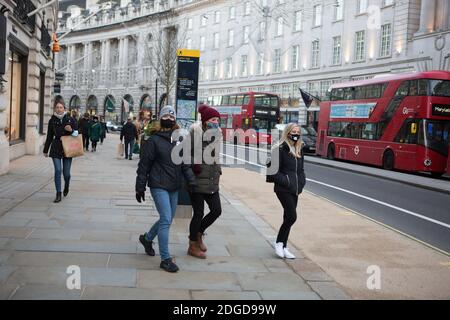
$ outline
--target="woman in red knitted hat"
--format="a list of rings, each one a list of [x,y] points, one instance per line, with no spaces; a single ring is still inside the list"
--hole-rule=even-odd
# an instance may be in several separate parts
[[[196,179],[197,185],[189,191],[194,213],[190,225],[190,229],[188,255],[204,259],[206,255],[207,248],[203,241],[204,232],[208,227],[212,225],[222,212],[219,192],[219,180],[222,173],[221,167],[219,163],[219,148],[221,133],[219,125],[220,115],[218,111],[206,105],[200,105],[198,110],[201,117],[201,125],[194,125],[191,129],[192,155],[192,166]],[[211,159],[206,161],[204,157],[205,150],[209,145]],[[204,213],[205,201],[208,205],[210,211],[205,217]],[[201,150],[201,163],[196,163],[195,153],[200,155]],[[195,151],[195,146],[199,149]],[[204,140],[204,135],[207,135]],[[201,149],[196,146],[201,146]]]

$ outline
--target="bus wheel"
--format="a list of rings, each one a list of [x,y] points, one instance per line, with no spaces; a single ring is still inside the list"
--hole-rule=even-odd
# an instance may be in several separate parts
[[[383,168],[387,170],[393,170],[394,168],[394,154],[392,150],[386,150],[383,157]]]
[[[327,156],[328,159],[333,160],[335,159],[335,146],[332,142],[328,147]]]

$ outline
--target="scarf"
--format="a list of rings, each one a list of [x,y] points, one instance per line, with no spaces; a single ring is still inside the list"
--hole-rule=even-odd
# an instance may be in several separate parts
[[[54,113],[54,117],[55,116],[60,120],[62,120],[67,113],[68,112],[64,112],[64,113],[60,115],[56,113]]]

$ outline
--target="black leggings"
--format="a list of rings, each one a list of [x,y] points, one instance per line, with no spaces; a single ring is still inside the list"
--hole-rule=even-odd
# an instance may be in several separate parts
[[[197,241],[197,235],[199,232],[202,233],[210,226],[214,223],[216,219],[220,216],[222,211],[220,198],[219,191],[213,194],[191,193],[190,194],[191,201],[194,213],[190,225],[190,235],[189,237],[191,241]],[[210,210],[208,215],[204,216],[204,205],[205,201],[207,203]]]
[[[282,242],[286,248],[291,227],[295,223],[297,218],[297,214],[296,210],[298,202],[298,196],[294,195],[295,194],[278,192],[276,194],[283,207],[284,211],[283,219],[283,223],[280,228],[277,238],[276,242],[278,243]]]
[[[89,135],[83,135],[83,146],[87,151],[89,148],[89,141],[90,143]]]

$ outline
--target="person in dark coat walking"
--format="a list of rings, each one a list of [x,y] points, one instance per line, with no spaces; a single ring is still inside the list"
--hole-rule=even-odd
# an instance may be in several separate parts
[[[46,157],[50,156],[53,161],[55,173],[54,174],[54,179],[56,190],[56,197],[54,201],[56,203],[61,202],[61,173],[63,173],[65,183],[64,192],[64,197],[68,196],[71,176],[71,170],[72,158],[65,157],[61,139],[62,136],[67,136],[71,135],[76,136],[78,135],[78,125],[75,119],[70,116],[65,110],[64,102],[57,100],[55,102],[54,113],[48,122],[47,137],[45,143],[43,152]]]
[[[89,135],[92,145],[92,152],[96,152],[97,144],[100,139],[102,131],[102,129],[101,125],[98,121],[98,117],[94,116],[93,119],[93,121],[89,129]]]
[[[104,117],[101,117],[101,121],[100,122],[102,130],[100,138],[100,143],[103,144],[103,142],[106,138],[106,133],[109,133],[109,131],[106,124]]]
[[[172,158],[172,150],[177,145],[178,141],[172,139],[173,131],[180,128],[176,123],[176,114],[174,108],[170,106],[165,106],[160,113],[160,122],[153,126],[154,133],[151,136],[145,143],[142,156],[138,164],[135,192],[136,190],[136,198],[139,203],[143,200],[145,201],[145,193],[147,184],[150,189],[157,210],[159,214],[159,219],[150,229],[147,233],[140,235],[139,240],[144,247],[147,254],[151,256],[155,256],[155,252],[152,246],[154,238],[158,236],[159,251],[161,256],[161,262],[160,267],[168,272],[176,272],[180,269],[173,261],[169,252],[169,232],[171,224],[175,214],[178,201],[178,194],[181,187],[183,178],[187,180],[188,185],[194,186],[196,181],[190,165],[184,164],[175,164]]]
[[[221,133],[219,125],[220,115],[218,111],[206,105],[199,106],[199,112],[201,116],[201,125],[196,124],[192,126],[190,131],[191,143],[191,160],[194,174],[198,185],[190,190],[190,196],[193,209],[193,216],[190,223],[190,229],[188,255],[204,259],[206,255],[207,248],[203,241],[203,237],[207,228],[213,224],[222,213],[219,191],[219,180],[222,173],[221,167],[219,163],[219,146],[221,139]],[[205,202],[208,206],[210,212],[204,217]],[[211,149],[210,154],[205,154],[205,148]],[[201,158],[197,160],[195,154],[201,155]],[[204,156],[211,157],[205,160]],[[194,150],[198,146],[200,150]]]
[[[132,156],[134,147],[134,143],[138,140],[138,132],[136,126],[132,123],[132,118],[128,118],[126,123],[122,128],[120,137],[121,143],[125,138],[125,159],[127,159],[132,160]]]
[[[287,245],[290,230],[297,218],[297,212],[298,198],[302,191],[306,183],[306,178],[304,170],[304,156],[302,152],[303,143],[301,139],[301,129],[298,124],[292,123],[287,125],[282,134],[280,141],[272,150],[272,157],[268,169],[266,181],[274,184],[274,190],[284,210],[283,221],[278,234],[275,245],[275,254],[281,258],[295,259],[295,256],[288,250]]]
[[[89,131],[91,124],[90,115],[89,113],[85,113],[83,118],[79,120],[78,126],[83,136],[83,147],[84,147],[86,151],[89,151]]]

